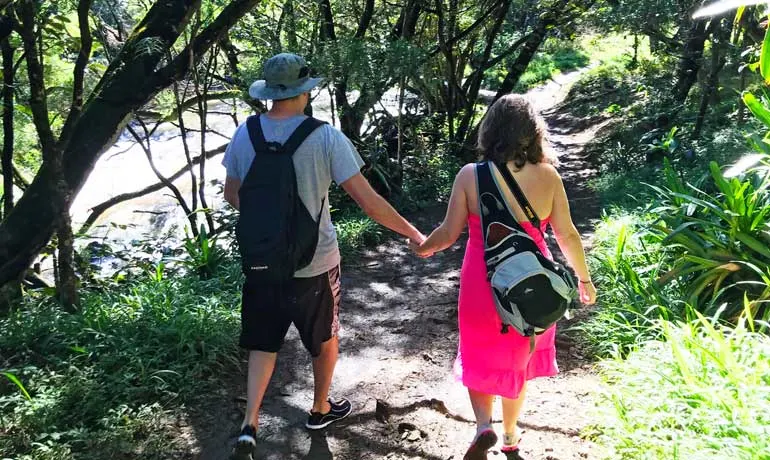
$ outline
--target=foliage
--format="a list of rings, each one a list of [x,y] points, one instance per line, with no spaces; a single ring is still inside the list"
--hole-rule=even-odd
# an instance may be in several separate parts
[[[653,227],[653,236],[665,246],[672,264],[658,282],[662,284],[676,282],[684,287],[685,301],[708,316],[719,315],[733,321],[742,313],[741,302],[746,295],[751,301],[751,314],[761,318],[768,315],[767,301],[770,297],[770,206],[770,170],[766,167],[756,169],[742,177],[725,178],[717,163],[711,162],[711,179],[703,185],[708,188],[701,190],[682,182],[669,165],[666,169],[667,187],[654,187],[660,200],[653,212],[661,217]]]
[[[553,37],[546,41],[541,50],[528,66],[526,71],[521,77],[515,91],[524,92],[550,79],[555,75],[559,73],[577,69],[588,65],[590,58],[580,43],[560,39]],[[496,90],[507,74],[507,67],[513,62],[513,58],[508,58],[495,68],[488,72],[485,78],[486,85],[492,90]]]
[[[141,450],[144,458],[157,458],[153,452],[168,452],[169,432],[163,426],[188,402],[219,387],[221,378],[239,365],[239,353],[236,342],[239,318],[237,304],[240,267],[229,262],[215,277],[203,282],[196,277],[171,277],[147,276],[110,289],[83,292],[83,309],[76,314],[64,314],[49,300],[33,296],[6,318],[0,319],[0,365],[25,382],[32,400],[0,384],[0,429],[5,433],[0,438],[0,457],[27,459],[100,458],[130,456]]]
[[[675,285],[662,287],[656,282],[666,257],[659,241],[652,241],[649,234],[642,230],[653,218],[617,211],[605,216],[597,225],[589,260],[591,270],[599,288],[599,307],[587,321],[574,327],[585,337],[595,353],[600,356],[625,356],[642,341],[659,337],[659,330],[653,326],[658,319],[677,320],[684,317],[684,306],[674,301],[679,295]]]
[[[216,236],[209,237],[208,233],[204,225],[201,226],[197,236],[188,236],[183,243],[188,257],[182,260],[183,264],[187,266],[190,270],[196,273],[203,280],[209,279],[213,276],[224,261],[225,253],[216,243]]]
[[[335,221],[335,225],[339,240],[340,250],[343,255],[351,256],[361,250],[374,246],[383,241],[384,235],[383,229],[378,224],[359,212],[353,212]]]
[[[725,458],[761,460],[770,449],[770,337],[753,332],[753,323],[744,319],[735,330],[722,328],[700,316],[695,323],[658,322],[655,326],[662,340],[648,341],[624,359],[619,358],[602,363],[602,373],[608,383],[597,407],[602,411],[598,429],[598,441],[607,448],[607,459],[695,459]]]

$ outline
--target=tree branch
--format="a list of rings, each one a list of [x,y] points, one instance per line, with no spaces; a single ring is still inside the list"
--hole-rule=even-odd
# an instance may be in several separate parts
[[[161,181],[137,191],[121,194],[107,200],[91,208],[91,213],[79,230],[79,234],[85,234],[101,215],[110,208],[120,203],[134,199],[159,191],[166,187],[166,183]],[[192,159],[192,164],[188,164],[183,167],[167,178],[168,181],[173,182],[183,176],[193,166],[199,164],[202,160],[202,156],[198,156]],[[217,155],[224,153],[228,144],[225,144],[212,150],[205,152],[205,158],[210,159]]]
[[[156,86],[165,88],[175,80],[182,78],[196,61],[200,59],[207,50],[228,33],[228,32],[241,17],[256,6],[261,0],[233,0],[224,8],[213,22],[201,31],[190,44],[186,46],[172,62],[157,72],[153,81]]]
[[[89,13],[94,0],[80,0],[78,7],[78,17],[81,40],[81,44],[79,53],[75,63],[73,74],[73,96],[70,111],[63,127],[60,141],[66,144],[67,140],[71,133],[73,127],[82,112],[84,99],[84,74],[91,55],[93,44],[93,39],[90,28],[89,21]]]
[[[499,1],[495,3],[471,25],[457,35],[447,40],[444,46],[451,46],[464,39],[476,31],[476,29],[482,26],[486,21],[496,10],[499,6],[501,2]],[[428,57],[434,57],[442,51],[441,46],[437,46],[429,50]]]
[[[130,133],[140,145],[148,160],[150,166],[156,176],[164,186],[171,190],[174,195],[187,216],[191,215],[192,211],[178,188],[158,170],[155,164],[149,144],[149,139],[147,137],[148,145],[144,145],[144,141],[132,126],[128,125],[127,129]],[[143,124],[143,127],[146,133],[147,131]],[[187,164],[191,167],[190,163]]]

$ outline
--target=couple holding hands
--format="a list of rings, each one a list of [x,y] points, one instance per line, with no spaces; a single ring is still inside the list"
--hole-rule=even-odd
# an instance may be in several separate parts
[[[321,429],[348,416],[353,410],[349,400],[328,397],[338,352],[340,289],[340,256],[327,198],[332,181],[340,185],[373,220],[409,239],[410,249],[423,258],[454,245],[467,225],[469,233],[461,274],[458,308],[459,344],[453,371],[457,380],[467,387],[478,429],[465,454],[464,460],[486,459],[487,451],[499,441],[491,424],[494,398],[501,397],[503,417],[502,451],[515,455],[521,436],[516,424],[525,399],[528,379],[557,375],[554,326],[532,340],[517,333],[503,333],[488,276],[476,164],[468,164],[457,173],[444,222],[426,238],[376,193],[359,171],[364,163],[353,145],[339,130],[304,115],[310,93],[323,79],[310,77],[306,62],[299,56],[283,53],[271,58],[264,65],[264,78],[251,85],[250,95],[256,99],[273,101],[270,111],[238,126],[222,162],[227,170],[224,198],[241,212],[241,221],[271,221],[270,200],[247,198],[258,188],[256,177],[270,168],[261,162],[263,146],[282,145],[292,162],[298,197],[318,227],[314,250],[304,265],[285,281],[268,283],[261,276],[250,276],[249,269],[266,270],[266,266],[247,266],[245,249],[258,231],[241,230],[239,238],[246,276],[241,306],[242,326],[240,345],[249,351],[247,410],[233,458],[250,459],[256,446],[259,410],[275,365],[277,353],[292,322],[298,328],[302,342],[313,357],[314,401],[305,426],[311,430]],[[509,188],[498,187],[508,210],[546,258],[552,258],[544,236],[550,225],[559,246],[578,279],[579,299],[585,304],[595,303],[596,294],[587,265],[581,238],[572,221],[565,189],[552,157],[546,147],[544,124],[526,98],[509,94],[496,101],[487,111],[479,129],[478,144],[482,164],[486,161],[497,185],[506,183],[498,166],[507,168],[539,218],[540,228],[532,224]]]

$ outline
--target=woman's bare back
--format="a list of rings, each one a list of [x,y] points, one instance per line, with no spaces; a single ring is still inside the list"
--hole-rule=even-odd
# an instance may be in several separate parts
[[[559,184],[558,173],[554,167],[546,162],[537,164],[527,164],[518,171],[509,166],[511,173],[540,219],[544,220],[552,215],[555,189]],[[510,191],[505,185],[505,181],[499,171],[495,169],[494,174],[509,204],[513,210],[518,221],[526,221],[526,216]],[[468,211],[474,214],[479,214],[478,199],[478,192],[475,181],[467,183],[466,191]]]

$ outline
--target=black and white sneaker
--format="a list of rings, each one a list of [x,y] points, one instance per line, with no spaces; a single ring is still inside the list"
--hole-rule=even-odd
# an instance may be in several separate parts
[[[242,429],[237,441],[231,460],[253,460],[253,454],[256,447],[256,431],[255,427],[251,425],[247,425]]]
[[[341,420],[349,416],[352,411],[352,406],[349,400],[343,398],[335,402],[330,399],[329,401],[331,408],[329,412],[325,414],[315,412],[311,412],[305,427],[310,430],[319,430],[325,428],[333,423]]]

